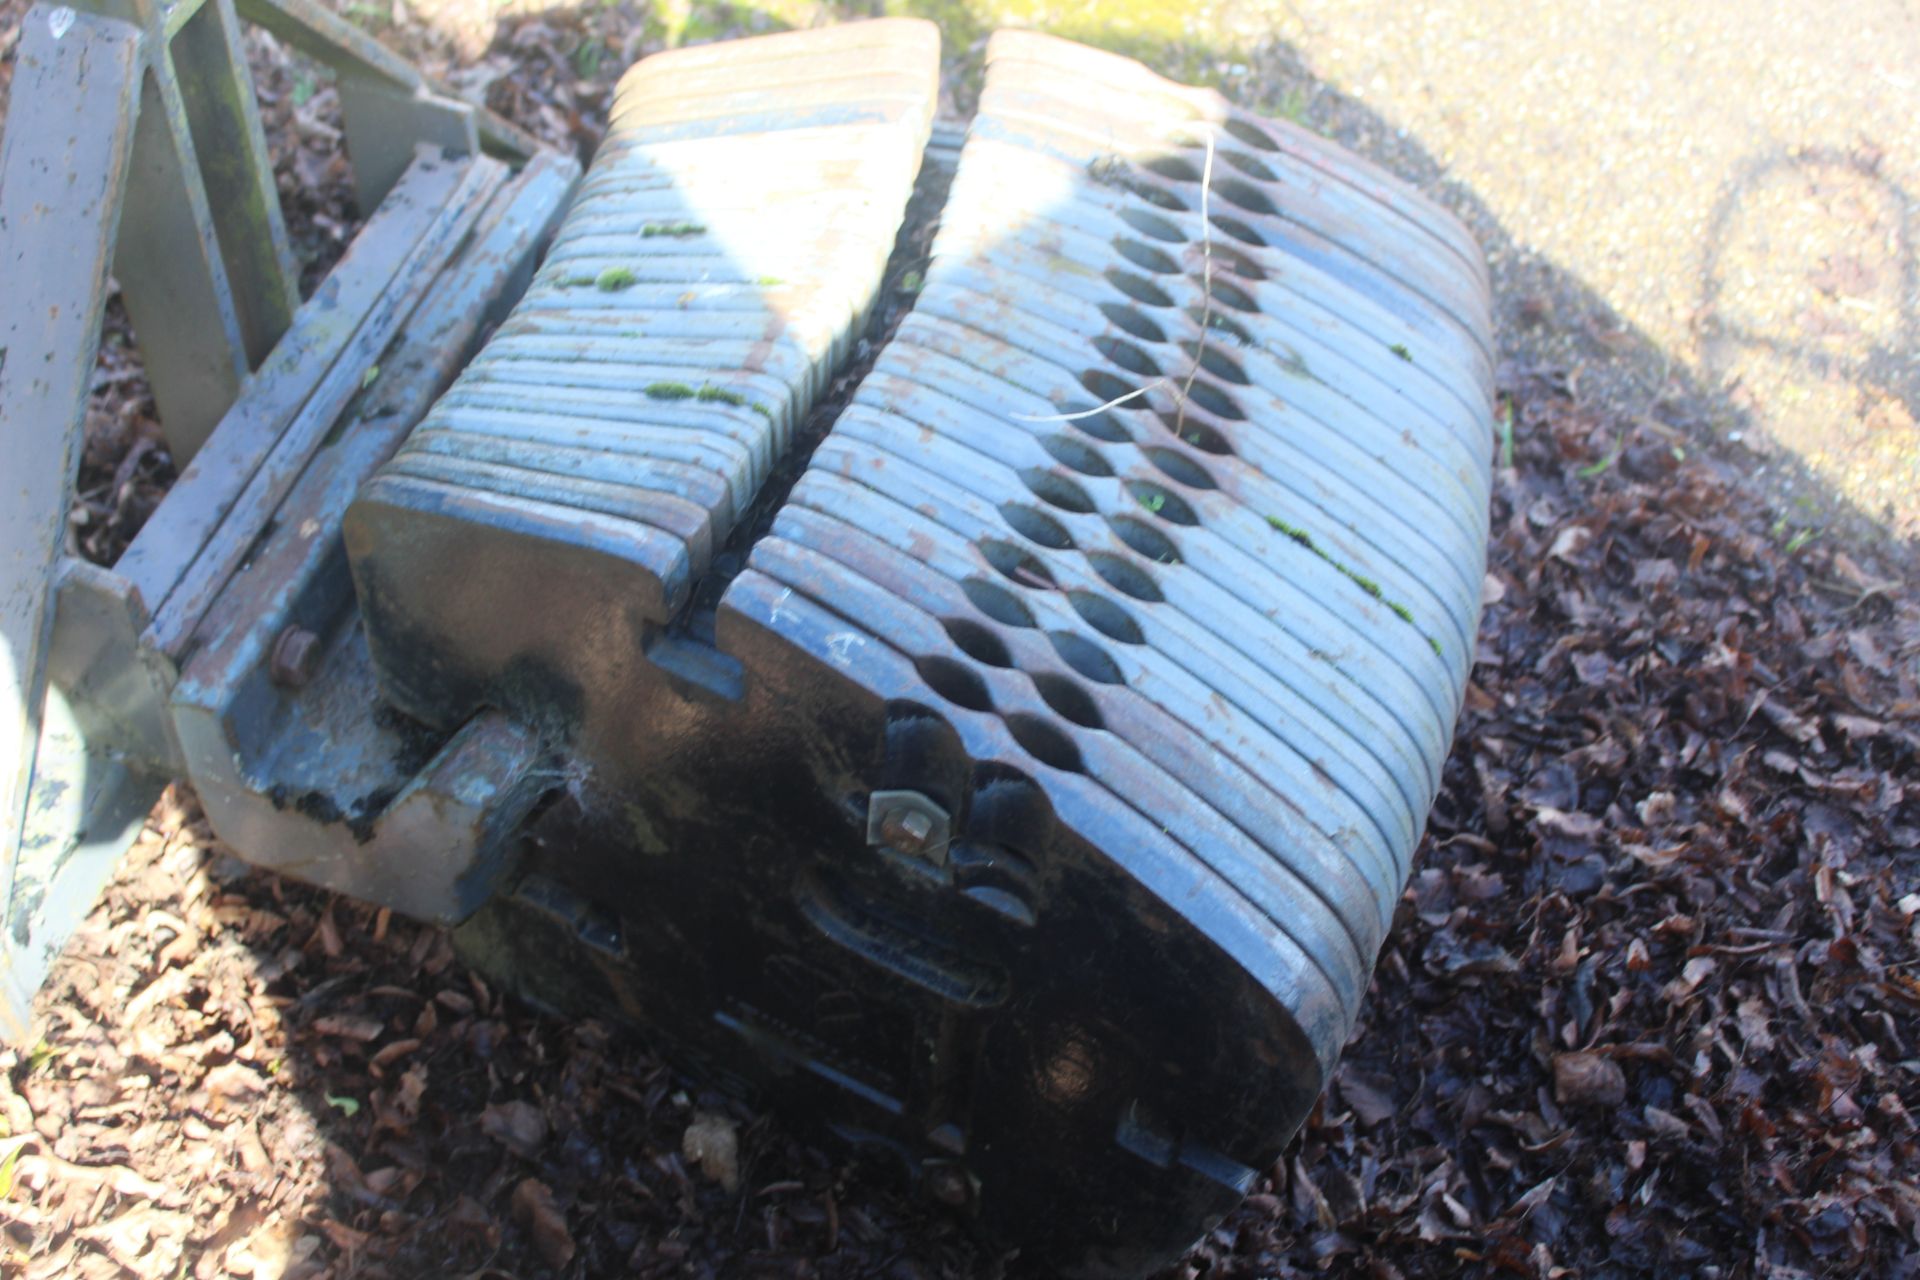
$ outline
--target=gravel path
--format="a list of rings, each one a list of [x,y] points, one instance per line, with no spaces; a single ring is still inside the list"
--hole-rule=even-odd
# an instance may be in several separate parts
[[[1858,516],[1908,537],[1920,534],[1920,293],[1914,254],[1920,231],[1920,10],[1901,0],[1769,0],[1748,4],[1676,5],[1659,0],[1585,4],[1569,0],[1442,0],[1415,6],[1384,0],[1302,0],[1278,7],[1264,50],[1227,87],[1276,106],[1305,99],[1305,117],[1437,187],[1471,222],[1494,259],[1507,351],[1519,360],[1566,369],[1583,401],[1728,438],[1752,451],[1756,471],[1793,495],[1779,534],[1825,533],[1838,516]]]

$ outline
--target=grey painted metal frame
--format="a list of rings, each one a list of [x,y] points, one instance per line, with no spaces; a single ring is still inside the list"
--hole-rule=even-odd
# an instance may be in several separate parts
[[[16,117],[0,148],[0,269],[9,284],[0,299],[0,451],[7,459],[7,479],[0,500],[0,872],[11,900],[34,752],[42,728],[55,574],[64,548],[68,501],[81,447],[86,404],[105,302],[109,265],[126,185],[145,55],[142,33],[127,22],[36,6],[23,25],[13,86]]]
[[[527,160],[542,148],[536,139],[487,109],[457,99],[357,27],[310,0],[237,0],[239,16],[266,30],[304,54],[332,67],[340,77],[339,89],[358,198],[363,209],[375,207],[411,160],[415,142],[431,142],[463,155],[479,151],[517,163]]]
[[[208,646],[193,637],[209,612],[242,630],[284,622],[216,608],[233,576],[328,443],[356,429],[355,449],[328,455],[374,468],[464,363],[480,329],[524,288],[532,260],[570,194],[579,170],[481,109],[445,97],[407,64],[331,15],[295,0],[250,0],[246,12],[342,73],[348,114],[374,124],[353,159],[374,216],[312,302],[303,307],[232,0],[90,0],[84,10],[41,4],[24,21],[8,125],[0,153],[0,446],[9,460],[0,525],[0,1027],[9,1041],[27,1034],[28,1003],[48,965],[169,778],[186,771],[169,703],[181,660]],[[113,571],[70,555],[65,531],[110,273],[121,288],[182,481]],[[413,834],[453,817],[459,806],[425,796]],[[375,116],[352,105],[366,85],[402,106]],[[528,166],[518,178],[478,155],[482,147]],[[406,374],[371,391],[383,360]],[[355,484],[325,490],[342,510]],[[353,416],[373,401],[378,421]]]

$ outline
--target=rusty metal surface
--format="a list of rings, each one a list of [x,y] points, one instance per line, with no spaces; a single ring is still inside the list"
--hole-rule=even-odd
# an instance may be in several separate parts
[[[0,503],[0,880],[5,978],[0,1018],[13,1035],[45,966],[150,805],[154,791],[179,763],[165,704],[189,636],[256,545],[352,401],[382,403],[388,416],[353,442],[362,455],[384,429],[385,449],[362,460],[370,471],[465,360],[482,314],[448,316],[447,305],[485,303],[471,285],[487,277],[493,295],[516,296],[577,171],[566,161],[535,159],[508,204],[542,207],[538,226],[509,229],[500,208],[461,272],[443,272],[506,173],[500,163],[428,160],[406,192],[374,216],[350,255],[300,312],[291,258],[232,0],[85,0],[77,7],[39,5],[23,23],[13,105],[0,162],[0,239],[7,285],[0,292],[0,438],[7,444],[6,500]],[[68,556],[65,517],[110,263],[120,282],[176,460],[195,465],[113,572]],[[297,0],[251,0],[250,8],[324,60],[432,97],[422,76],[328,15],[316,16]],[[433,378],[424,383],[408,368],[370,395],[381,351],[438,278],[438,330],[400,349]],[[436,100],[469,122],[456,146],[470,156],[482,141],[524,162],[539,149],[482,111]],[[432,121],[392,121],[382,148],[407,154]],[[401,414],[391,392],[411,384],[414,399]],[[218,422],[224,428],[203,456],[194,457]]]
[[[186,769],[217,833],[260,865],[382,903],[417,917],[452,923],[470,913],[488,894],[527,808],[545,788],[540,735],[497,716],[479,716],[427,754],[418,738],[368,710],[372,676],[357,619],[339,526],[355,492],[391,453],[465,363],[485,326],[498,322],[522,287],[578,176],[574,162],[545,153],[508,181],[501,165],[483,158],[456,162],[480,183],[469,238],[449,237],[461,250],[444,268],[429,262],[421,298],[349,407],[272,516],[281,533],[260,545],[243,573],[233,575],[199,619],[169,709]]]
[[[179,752],[218,832],[249,858],[409,913],[452,922],[471,961],[548,1004],[632,1018],[713,1081],[782,1101],[910,1168],[925,1192],[1040,1263],[1084,1274],[1136,1274],[1172,1256],[1251,1185],[1322,1090],[1362,999],[1435,790],[1472,659],[1486,531],[1491,373],[1485,273],[1470,237],[1415,195],[1325,144],[1083,47],[1018,33],[994,38],[981,110],[959,151],[924,290],[824,441],[799,426],[859,342],[930,135],[939,53],[931,26],[889,20],[658,56],[623,79],[607,141],[527,293],[455,381],[480,325],[494,319],[573,174],[422,157],[394,188],[391,291],[347,272],[338,297],[295,322],[278,395],[243,395],[182,484],[114,575],[72,575],[71,661],[47,778],[82,769],[97,737]],[[103,772],[84,802],[108,826],[151,779]],[[137,666],[153,690],[105,692],[114,664]],[[94,697],[143,712],[93,730]],[[78,809],[48,818],[76,854]],[[371,54],[359,74],[414,92]]]
[[[431,723],[457,724],[513,666],[533,662],[580,683],[670,621],[791,440],[794,428],[842,360],[877,288],[927,138],[937,86],[937,36],[927,23],[882,20],[828,32],[788,34],[649,57],[622,78],[606,140],[546,261],[520,306],[357,503],[348,525],[360,595],[389,697]],[[496,601],[536,590],[544,606],[502,616]]]

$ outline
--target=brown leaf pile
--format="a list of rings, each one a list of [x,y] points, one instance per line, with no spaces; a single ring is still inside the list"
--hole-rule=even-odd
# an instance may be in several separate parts
[[[883,1274],[905,1255],[912,1274],[965,1276],[970,1252],[956,1227],[900,1202],[889,1171],[860,1169],[796,1142],[778,1126],[671,1074],[642,1044],[592,1023],[567,1024],[506,999],[455,962],[447,934],[250,870],[220,851],[187,795],[171,793],[63,958],[39,1004],[40,1047],[0,1055],[0,1183],[0,1269],[23,1278],[233,1276],[288,1280],[353,1277],[742,1274]]]
[[[1479,662],[1429,836],[1338,1079],[1269,1183],[1197,1253],[1186,1274],[1271,1275],[1325,1268],[1373,1276],[1660,1274],[1890,1276],[1920,1274],[1920,1018],[1920,616],[1910,583],[1833,547],[1785,553],[1733,465],[1699,457],[1659,424],[1602,421],[1548,378],[1510,376],[1514,466],[1499,471]]]

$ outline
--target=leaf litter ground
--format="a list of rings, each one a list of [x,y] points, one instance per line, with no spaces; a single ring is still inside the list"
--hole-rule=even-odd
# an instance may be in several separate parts
[[[1911,551],[1823,542],[1788,548],[1740,470],[1654,420],[1585,403],[1562,371],[1506,365],[1480,659],[1427,838],[1336,1081],[1253,1195],[1170,1276],[1920,1275],[1920,612]],[[895,1181],[676,1075],[631,1033],[544,1016],[462,969],[442,933],[248,869],[219,848],[187,791],[171,791],[64,957],[38,1006],[39,1046],[0,1056],[0,1259],[20,1277],[797,1276],[951,1277],[1024,1272],[1019,1261],[982,1257],[950,1221],[905,1199]],[[382,34],[559,146],[591,146],[616,72],[644,48],[625,6],[508,17],[492,43],[398,18]],[[84,552],[110,561],[163,495],[173,473],[123,317],[112,314],[101,361],[74,524]],[[317,70],[256,35],[250,45],[282,194],[311,286],[354,229],[333,91]],[[878,318],[877,339],[911,300],[900,290]],[[922,267],[924,228],[895,269]],[[0,36],[21,9],[0,3]]]

